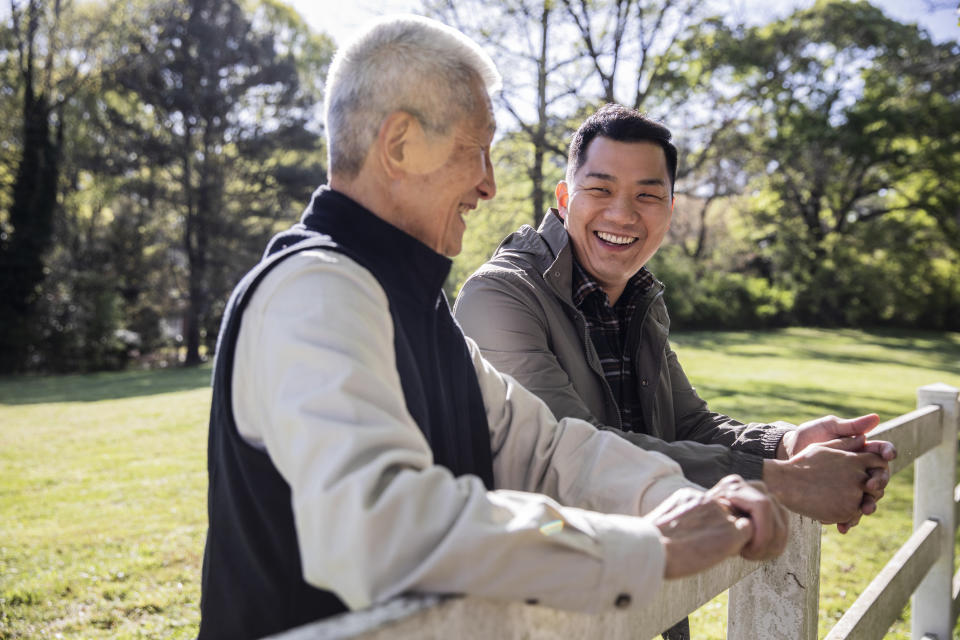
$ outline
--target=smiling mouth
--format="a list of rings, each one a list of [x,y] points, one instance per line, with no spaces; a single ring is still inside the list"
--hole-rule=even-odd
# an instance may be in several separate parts
[[[629,245],[635,242],[638,238],[630,236],[622,236],[600,231],[594,231],[595,236],[606,243],[621,246]]]

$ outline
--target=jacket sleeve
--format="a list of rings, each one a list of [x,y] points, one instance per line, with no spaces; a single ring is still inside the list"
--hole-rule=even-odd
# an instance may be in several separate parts
[[[576,419],[557,422],[543,404],[491,368],[472,347],[473,358],[490,424],[497,490],[488,491],[476,476],[453,476],[448,469],[433,464],[431,449],[407,410],[395,362],[393,327],[385,294],[371,274],[342,255],[306,251],[288,259],[268,275],[253,294],[243,318],[234,373],[234,405],[239,430],[251,445],[264,448],[289,485],[304,576],[310,584],[333,591],[353,610],[411,591],[469,594],[502,599],[536,599],[549,606],[590,611],[611,610],[620,594],[630,594],[633,604],[647,601],[662,585],[665,558],[657,527],[640,516],[678,489],[690,486],[670,459],[641,451]]]
[[[464,284],[456,300],[454,314],[464,333],[475,341],[485,359],[499,371],[510,375],[524,387],[544,401],[555,416],[580,418],[602,428],[602,423],[594,416],[574,387],[571,379],[551,347],[545,311],[535,297],[527,291],[525,283],[515,281],[516,275],[505,271],[473,274]]]
[[[714,445],[720,445],[736,454],[730,472],[739,474],[747,478],[761,478],[763,459],[774,458],[783,435],[795,427],[786,422],[744,424],[725,415],[711,411],[690,383],[675,353],[667,343],[665,347],[665,360],[670,378],[678,438]]]
[[[591,411],[575,389],[569,375],[553,350],[544,308],[529,290],[530,284],[522,281],[516,274],[503,270],[489,270],[473,275],[464,285],[456,301],[455,316],[465,333],[476,341],[484,357],[498,370],[511,376],[527,389],[542,399],[557,417],[579,417],[646,450],[664,454],[678,463],[688,479],[708,488],[728,474],[737,473],[748,479],[762,478],[763,451],[749,443],[751,436],[755,436],[774,452],[784,430],[766,432],[765,426],[750,431],[740,447],[732,447],[737,423],[724,416],[710,412],[692,388],[669,347],[668,356],[674,381],[674,401],[682,401],[682,424],[677,424],[678,440],[669,442],[652,435],[625,431],[602,423]]]

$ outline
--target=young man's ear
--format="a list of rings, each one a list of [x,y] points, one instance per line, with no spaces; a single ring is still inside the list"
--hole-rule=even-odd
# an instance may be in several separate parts
[[[558,213],[561,219],[566,220],[569,197],[567,183],[564,181],[559,181],[556,187],[555,192]]]

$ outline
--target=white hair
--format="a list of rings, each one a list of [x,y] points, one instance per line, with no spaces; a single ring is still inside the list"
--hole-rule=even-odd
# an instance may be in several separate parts
[[[451,126],[478,107],[477,85],[483,86],[489,94],[500,89],[501,77],[490,57],[474,42],[460,32],[437,21],[414,15],[388,17],[375,22],[356,38],[337,51],[328,73],[325,89],[325,112],[329,170],[351,177],[358,173],[385,117],[395,111],[405,111],[416,117],[429,134],[446,134]]]

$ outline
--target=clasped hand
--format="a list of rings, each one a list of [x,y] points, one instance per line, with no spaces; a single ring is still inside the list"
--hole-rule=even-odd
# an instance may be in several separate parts
[[[683,489],[676,492],[649,514],[655,525],[659,528],[666,555],[665,578],[678,578],[698,573],[737,553],[750,560],[763,560],[779,555],[785,547],[788,532],[786,511],[770,493],[761,481],[746,481],[736,474],[724,478],[706,492],[689,489]]]
[[[789,509],[828,524],[836,523],[839,531],[844,534],[857,524],[862,516],[874,513],[890,478],[889,462],[896,457],[896,450],[890,442],[866,439],[865,434],[876,426],[879,420],[875,413],[852,419],[840,419],[834,416],[825,416],[802,424],[795,430],[785,435],[778,449],[778,459],[765,461],[764,478],[770,489]]]

